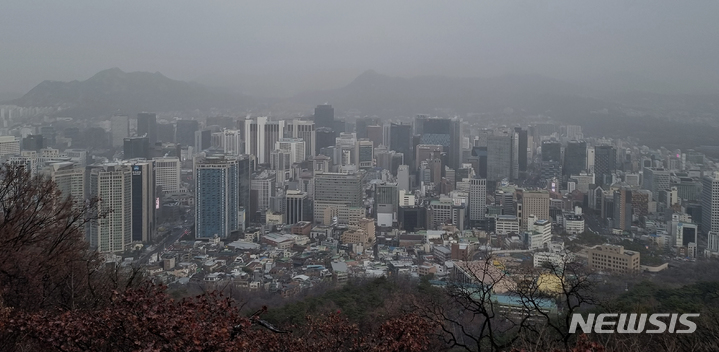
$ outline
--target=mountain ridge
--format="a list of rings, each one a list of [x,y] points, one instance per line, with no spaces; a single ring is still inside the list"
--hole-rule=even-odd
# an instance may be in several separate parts
[[[170,79],[159,72],[125,72],[116,67],[101,71],[84,81],[73,80],[68,82],[47,80],[40,83],[21,97],[8,103],[21,106],[58,107],[65,114],[79,116],[101,116],[113,113],[132,114],[143,111],[168,111],[226,109],[235,109],[247,105],[254,105],[253,98],[232,93],[224,89],[207,87],[197,83]]]

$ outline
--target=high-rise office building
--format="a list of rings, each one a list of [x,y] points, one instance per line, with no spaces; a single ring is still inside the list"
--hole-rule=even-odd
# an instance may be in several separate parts
[[[298,139],[298,138],[304,141],[305,151],[304,159],[308,159],[315,156],[317,152],[316,144],[317,140],[315,126],[314,122],[300,119],[295,119],[286,125],[286,130],[285,137]]]
[[[0,136],[0,159],[8,155],[19,155],[21,151],[20,145],[20,141],[16,137],[12,136]],[[30,149],[34,151],[34,149]]]
[[[599,185],[604,185],[608,183],[606,180],[611,178],[611,176],[616,169],[616,149],[611,146],[606,145],[602,146],[594,146],[594,165],[595,183]]]
[[[376,217],[377,225],[381,227],[391,227],[396,220],[397,222],[397,217],[399,205],[399,195],[397,183],[376,183],[374,191],[374,212]]]
[[[129,131],[129,116],[124,116],[117,115],[110,118],[111,129],[112,147],[118,147],[123,146],[124,139],[130,136]]]
[[[250,156],[246,154],[236,158],[238,167],[238,184],[239,194],[238,198],[239,206],[239,211],[244,212],[245,215],[249,214],[251,202],[251,181],[253,169],[253,164]],[[249,216],[244,216],[245,223],[243,228],[249,226]]]
[[[368,128],[370,126],[376,126],[379,122],[379,118],[368,117],[364,117],[356,119],[355,124],[355,131],[358,139],[367,138],[371,138],[369,137]]]
[[[195,134],[199,129],[199,125],[198,121],[194,120],[179,120],[176,122],[175,133],[175,142],[185,146],[190,146],[195,147]]]
[[[613,198],[614,211],[613,218],[613,228],[628,231],[631,229],[633,210],[632,200],[633,198],[633,191],[626,187],[622,187],[618,190],[614,191]]]
[[[564,176],[578,175],[587,169],[587,149],[586,142],[573,140],[574,141],[569,141],[565,150],[563,173]]]
[[[512,136],[508,134],[503,135],[492,135],[487,137],[487,181],[494,182],[500,181],[504,179],[509,179],[512,175]]]
[[[158,139],[157,119],[157,115],[154,113],[139,113],[137,116],[137,136],[147,136],[150,145],[153,146],[157,143]]]
[[[267,116],[257,117],[258,118],[244,120],[244,126],[243,130],[245,137],[244,139],[245,145],[244,153],[256,155],[258,164],[269,164],[270,152],[275,149],[275,143],[284,136],[284,125],[285,121],[269,121]]]
[[[379,145],[383,145],[383,127],[380,125],[371,125],[366,127],[367,134],[367,138],[372,141],[375,148],[381,146]]]
[[[701,219],[700,223],[702,232],[707,235],[710,232],[715,233],[719,233],[719,173],[715,172],[713,174],[707,175],[702,178],[701,205]]]
[[[195,139],[194,146],[195,152],[200,152],[208,149],[211,147],[212,135],[212,131],[208,129],[201,130],[195,131],[194,137]]]
[[[359,139],[356,144],[356,151],[355,149],[356,161],[357,167],[361,169],[371,169],[374,165],[374,149],[372,141],[365,139]]]
[[[525,231],[528,227],[528,216],[533,215],[540,220],[550,220],[550,216],[549,212],[550,206],[550,199],[548,191],[526,191],[526,190],[521,193],[521,200],[518,205],[518,210],[521,210],[521,216],[517,216],[521,219],[520,228]]]
[[[297,138],[282,138],[275,143],[275,148],[273,149],[284,151],[290,153],[290,165],[295,163],[299,163],[305,160],[306,153],[305,142],[303,139]]]
[[[289,151],[277,149],[271,152],[270,159],[270,169],[275,171],[277,183],[280,185],[292,178],[291,176],[292,160],[293,156]]]
[[[400,190],[410,191],[411,190],[410,185],[410,175],[409,166],[407,165],[400,165],[398,168],[397,172],[397,176],[398,188]]]
[[[156,123],[157,129],[157,141],[167,143],[175,143],[175,135],[176,133],[174,124],[166,122]]]
[[[665,169],[661,168],[649,168],[645,167],[643,170],[643,179],[642,188],[651,191],[653,200],[658,200],[659,194],[662,191],[669,189],[670,187],[671,176],[669,171]]]
[[[124,155],[123,159],[134,159],[138,158],[143,159],[149,159],[151,155],[151,150],[148,137],[132,137],[124,139]]]
[[[81,209],[84,207],[84,203],[87,197],[86,192],[86,168],[73,163],[66,164],[57,168],[50,168],[51,172],[50,177],[56,184],[61,193],[62,197],[72,197],[76,209]]]
[[[398,124],[392,123],[390,126],[390,149],[403,154],[405,157],[405,163],[411,167],[415,164],[413,156],[412,133],[412,125]]]
[[[301,221],[311,221],[311,208],[308,195],[308,193],[297,190],[288,190],[285,195],[285,224],[295,224]]]
[[[543,141],[541,147],[542,161],[553,161],[560,162],[562,161],[561,152],[561,143],[557,141],[553,141],[549,140],[550,141]]]
[[[275,196],[276,186],[276,174],[271,171],[265,170],[252,176],[251,184],[251,215],[258,223],[266,211],[270,209],[270,199]]]
[[[178,157],[159,157],[153,159],[155,166],[155,180],[156,186],[161,186],[163,193],[174,193],[180,191],[181,179],[181,163]]]
[[[321,149],[334,146],[336,137],[335,132],[330,128],[317,128],[315,133],[316,137],[316,154],[320,154]],[[328,156],[332,155],[325,155]]]
[[[335,122],[334,109],[332,105],[326,104],[321,105],[317,105],[314,111],[314,123],[317,128],[324,127],[332,129],[335,129]]]
[[[469,220],[473,223],[484,221],[486,217],[485,213],[487,208],[486,199],[486,179],[469,179],[469,197],[468,201],[469,205]]]
[[[237,130],[228,130],[226,129],[221,132],[218,132],[212,135],[217,135],[219,138],[218,148],[224,151],[225,154],[237,156],[244,154],[244,147],[245,147],[241,131]]]
[[[362,194],[361,179],[358,174],[328,173],[319,173],[315,175],[314,186],[314,196],[313,217],[315,222],[323,219],[324,215],[325,209],[332,206],[357,207],[362,207]]]
[[[431,118],[426,115],[416,115],[414,123],[414,133],[420,136],[419,144],[442,145],[447,154],[447,164],[450,168],[455,169],[461,167],[462,159],[462,120],[455,118],[451,119],[443,118]]]
[[[45,144],[43,136],[39,134],[30,134],[22,139],[22,150],[32,151],[36,151],[38,152],[45,147]]]
[[[515,131],[517,139],[516,146],[517,144],[517,160],[518,172],[523,175],[527,173],[528,159],[528,131],[519,127],[515,127],[514,131]]]
[[[132,242],[151,242],[154,238],[156,209],[159,209],[159,199],[155,194],[156,188],[154,166],[154,161],[149,161],[142,160],[138,161],[130,161],[128,165],[132,172],[131,179],[131,212]]]
[[[195,238],[212,238],[215,234],[224,239],[231,233],[242,228],[240,221],[240,200],[237,198],[241,196],[240,188],[239,161],[236,157],[220,155],[213,155],[202,158],[195,158],[194,175],[196,193],[195,208]]]
[[[105,216],[93,222],[89,223],[86,233],[90,246],[101,253],[122,252],[132,241],[132,172],[128,166],[117,164],[105,164],[91,167],[89,174],[89,196],[103,199],[98,204],[97,211]]]

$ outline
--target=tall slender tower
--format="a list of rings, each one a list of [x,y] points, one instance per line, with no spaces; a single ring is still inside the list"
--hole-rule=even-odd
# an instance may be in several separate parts
[[[212,238],[215,234],[224,239],[232,232],[242,228],[239,222],[240,208],[240,190],[239,185],[240,179],[238,158],[222,155],[213,155],[195,160],[195,183],[196,189],[195,212],[195,238]]]
[[[146,112],[137,114],[137,135],[140,136],[147,135],[149,142],[150,146],[154,146],[158,140],[157,121],[157,117],[155,113],[144,113]]]
[[[89,194],[102,200],[98,205],[97,211],[101,213],[107,213],[107,215],[88,226],[87,236],[91,247],[96,248],[100,253],[122,252],[132,241],[132,176],[130,168],[125,165],[117,164],[105,164],[97,166],[93,166],[90,170]]]

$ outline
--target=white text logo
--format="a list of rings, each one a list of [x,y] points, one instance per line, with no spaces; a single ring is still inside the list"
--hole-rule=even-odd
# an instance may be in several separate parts
[[[700,317],[698,313],[690,314],[678,314],[662,313],[648,314],[606,313],[596,315],[596,320],[594,313],[587,315],[586,319],[580,314],[574,313],[569,328],[569,333],[575,333],[578,326],[585,333],[663,333],[667,332],[672,333],[692,333],[696,331],[697,325],[688,318]]]

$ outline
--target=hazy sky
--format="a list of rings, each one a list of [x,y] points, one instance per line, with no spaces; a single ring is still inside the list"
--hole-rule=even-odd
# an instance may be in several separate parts
[[[679,90],[719,89],[719,2],[659,0],[647,1],[426,1],[422,0],[402,1],[205,1],[157,0],[127,1],[67,0],[59,1],[3,0],[0,9],[0,92],[25,92],[43,80],[84,80],[103,69],[118,67],[126,71],[159,71],[172,78],[230,85],[246,76],[250,80],[266,77],[271,84],[285,83],[292,91],[304,86],[310,89],[341,87],[362,71],[372,69],[385,74],[402,76],[423,75],[492,76],[510,73],[543,75],[578,82],[619,82],[637,79],[645,84],[652,82]]]

